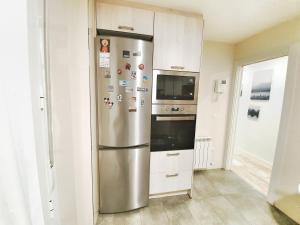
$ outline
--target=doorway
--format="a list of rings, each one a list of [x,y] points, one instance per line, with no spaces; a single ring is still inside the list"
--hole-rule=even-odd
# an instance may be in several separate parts
[[[275,152],[276,148],[282,108],[288,60],[287,56],[248,65],[242,67],[242,72],[240,94],[238,102],[238,110],[236,116],[236,131],[233,143],[232,171],[238,175],[248,183],[255,189],[265,195],[267,195],[268,191]]]

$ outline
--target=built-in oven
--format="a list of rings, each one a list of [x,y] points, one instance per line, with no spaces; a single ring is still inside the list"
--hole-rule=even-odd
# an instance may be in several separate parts
[[[152,105],[151,132],[151,143],[150,147],[152,152],[156,151],[187,150],[194,149],[195,128],[196,124],[196,105]]]
[[[168,71],[162,70],[153,70],[153,81],[152,100],[152,104],[197,104],[197,98],[199,78],[199,73],[189,72]]]

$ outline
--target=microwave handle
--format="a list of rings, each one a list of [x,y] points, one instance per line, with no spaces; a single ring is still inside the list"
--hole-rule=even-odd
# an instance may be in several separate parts
[[[195,120],[195,116],[181,116],[169,117],[165,117],[157,116],[156,119],[158,121],[180,121],[185,120],[183,121]]]

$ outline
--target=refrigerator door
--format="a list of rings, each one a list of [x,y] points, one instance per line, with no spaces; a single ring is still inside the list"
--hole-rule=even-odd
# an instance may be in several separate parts
[[[150,143],[151,100],[152,74],[152,56],[153,46],[152,42],[122,37],[104,36],[99,36],[96,38],[97,54],[97,83],[98,97],[97,102],[98,106],[99,146],[116,147],[124,147],[135,146]]]
[[[113,213],[126,211],[142,207],[148,205],[149,193],[149,184],[150,152],[149,146],[144,146],[144,147],[117,149],[105,149],[99,152],[100,198],[100,213]]]

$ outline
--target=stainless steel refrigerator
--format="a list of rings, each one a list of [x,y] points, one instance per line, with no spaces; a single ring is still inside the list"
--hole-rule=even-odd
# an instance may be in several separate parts
[[[149,195],[150,139],[151,113],[152,60],[153,45],[151,41],[140,40],[122,37],[106,36],[97,36],[96,40],[97,64],[97,91],[99,144],[100,148],[99,155],[100,208],[100,213],[112,213],[126,211],[142,207],[148,204]]]

